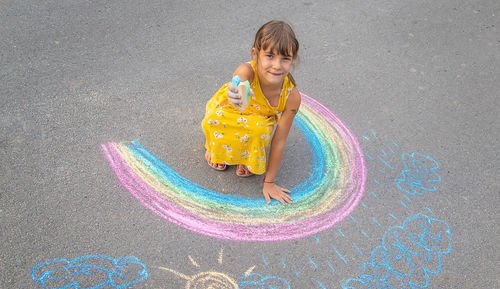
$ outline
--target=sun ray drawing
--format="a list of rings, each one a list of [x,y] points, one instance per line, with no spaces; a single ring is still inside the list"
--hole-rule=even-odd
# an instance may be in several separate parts
[[[182,279],[186,280],[186,284],[184,288],[189,289],[217,288],[226,289],[237,289],[239,288],[237,280],[233,277],[228,274],[222,272],[218,272],[213,270],[205,271],[197,273],[191,276],[166,267],[158,267],[158,269],[171,273]],[[190,255],[188,257],[190,261],[193,266],[199,269],[200,267],[199,263]],[[221,249],[218,256],[217,263],[222,266],[223,263],[223,249]],[[250,275],[255,267],[254,265],[245,271],[244,276]]]

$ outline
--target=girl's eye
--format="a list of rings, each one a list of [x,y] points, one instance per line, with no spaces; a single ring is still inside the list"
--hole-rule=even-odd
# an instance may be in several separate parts
[[[267,54],[266,57],[271,58],[274,56],[271,54]]]

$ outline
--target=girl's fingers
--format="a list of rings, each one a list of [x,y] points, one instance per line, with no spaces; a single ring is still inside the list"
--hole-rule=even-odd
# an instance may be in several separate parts
[[[242,102],[241,98],[239,94],[228,91],[227,95],[230,102],[237,104],[240,104]]]
[[[289,202],[287,203],[292,203],[292,198],[288,195],[285,194],[283,197],[284,200],[285,198],[285,201]]]
[[[287,205],[287,203],[292,203],[292,200],[290,196],[283,192],[280,192],[278,198],[277,198],[283,205]]]
[[[264,196],[268,204],[271,202],[271,198],[276,200],[286,206],[287,204],[291,204],[293,200],[288,194],[292,193],[291,192],[290,190],[280,187],[275,185],[275,186],[271,191],[267,192],[268,191],[263,191]]]
[[[264,193],[265,198],[267,203],[269,204],[271,201],[268,193]]]
[[[285,192],[290,194],[291,192],[291,191],[287,189],[282,187],[277,187],[283,192]]]

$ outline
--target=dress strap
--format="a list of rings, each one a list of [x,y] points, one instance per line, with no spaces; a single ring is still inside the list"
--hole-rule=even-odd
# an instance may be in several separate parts
[[[250,64],[254,73],[255,76],[257,73],[255,65],[255,63],[252,59],[252,61],[246,62],[246,63]]]
[[[279,103],[278,107],[279,111],[283,111],[285,108],[288,97],[291,92],[291,91],[294,86],[292,82],[290,80],[288,76],[286,76],[284,80],[283,85],[280,96]]]

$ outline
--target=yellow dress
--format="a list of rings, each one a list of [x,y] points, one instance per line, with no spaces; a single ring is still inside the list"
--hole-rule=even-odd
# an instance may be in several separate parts
[[[273,129],[285,107],[289,94],[294,86],[287,76],[284,80],[277,108],[272,106],[262,92],[255,67],[255,63],[251,61],[254,74],[254,79],[250,86],[254,93],[243,112],[228,101],[227,92],[229,82],[222,86],[207,103],[205,116],[201,123],[206,139],[205,147],[210,153],[212,162],[230,165],[242,164],[247,166],[250,172],[257,174],[263,174],[266,170],[266,150],[270,142]]]

